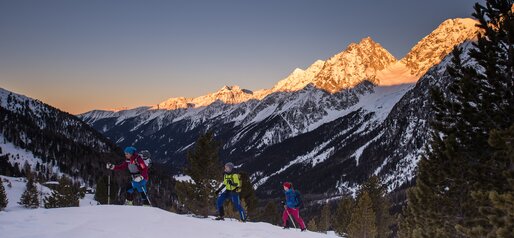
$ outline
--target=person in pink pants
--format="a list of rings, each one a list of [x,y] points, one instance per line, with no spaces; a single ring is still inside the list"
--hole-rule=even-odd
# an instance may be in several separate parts
[[[284,182],[283,186],[286,198],[286,200],[282,202],[284,206],[283,219],[283,223],[284,229],[288,229],[287,221],[289,218],[289,216],[293,217],[299,226],[302,232],[306,230],[305,224],[299,213],[300,207],[302,204],[301,197],[299,192],[293,189],[292,183],[288,182]]]

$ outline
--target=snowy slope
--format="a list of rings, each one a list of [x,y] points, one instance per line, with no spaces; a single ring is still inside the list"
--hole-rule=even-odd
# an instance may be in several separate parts
[[[8,118],[7,116],[17,116],[17,119],[25,123],[29,121],[35,125],[41,130],[50,130],[59,135],[82,145],[91,147],[102,152],[108,152],[112,149],[110,144],[103,138],[98,138],[97,132],[93,131],[88,125],[76,117],[53,107],[38,100],[0,88],[0,114]],[[26,144],[30,144],[30,138],[28,138],[29,142],[23,141]],[[85,136],[78,136],[78,132],[84,135]],[[28,120],[22,120],[23,117]]]
[[[478,34],[481,30],[475,25],[479,23],[476,20],[468,18],[459,18],[455,19],[449,19],[440,24],[436,30],[435,30],[416,44],[406,56],[400,61],[411,69],[412,74],[421,76],[427,72],[433,65],[437,64],[447,55],[452,51],[455,46],[469,40],[473,40],[477,38]]]
[[[23,169],[24,164],[27,163],[31,166],[31,169],[35,169],[37,163],[44,164],[41,158],[37,157],[31,152],[25,149],[22,149],[15,145],[7,141],[1,133],[0,135],[0,156],[7,155],[9,163],[13,165],[17,163],[19,169]]]
[[[2,165],[9,165],[16,166],[21,170],[27,163],[31,168],[32,172],[37,172],[46,179],[50,179],[55,176],[60,177],[64,175],[77,182],[86,182],[90,186],[94,186],[96,179],[103,173],[104,163],[122,157],[117,153],[118,148],[109,140],[75,116],[62,111],[38,100],[0,88],[0,153]],[[12,166],[6,166],[5,171],[10,175],[21,176],[17,169],[9,168]]]
[[[22,210],[26,210],[22,206],[18,204],[23,193],[25,191],[27,179],[23,177],[16,177],[0,176],[0,180],[1,178],[7,194],[8,204],[5,210],[6,212]],[[38,183],[36,183],[36,188],[43,196],[47,196],[51,194],[51,189]]]
[[[23,177],[13,177],[5,176],[1,175],[0,177],[3,181],[3,184],[5,188],[8,200],[8,204],[4,212],[10,213],[15,211],[28,210],[22,206],[18,204],[22,195],[26,188],[27,179]],[[40,207],[43,208],[43,198],[49,196],[52,190],[46,186],[42,185],[39,183],[35,183],[37,190],[40,194]],[[99,204],[94,199],[94,194],[86,194],[85,197],[79,200],[79,206],[91,206]],[[0,218],[4,213],[0,213]]]
[[[14,238],[18,237],[31,238],[67,238],[72,237],[76,238],[129,237],[140,237],[163,238],[177,237],[182,238],[238,238],[242,237],[253,238],[307,238],[330,237],[324,234],[309,232],[301,232],[297,230],[283,230],[282,228],[265,223],[242,223],[235,221],[225,221],[221,222],[210,219],[202,219],[179,215],[155,208],[123,206],[94,206],[90,207],[28,210],[30,211],[0,212],[0,234],[5,238]]]
[[[382,86],[388,86],[404,84],[411,83],[415,83],[420,77],[411,73],[411,69],[402,62],[398,62],[377,73],[378,84]]]
[[[29,164],[33,172],[36,168],[36,164],[40,164],[44,170],[51,165],[47,163],[44,163],[42,159],[36,156],[30,151],[21,148],[7,141],[1,133],[0,136],[0,156],[6,155],[10,164],[14,166],[16,164],[21,171],[25,163]],[[50,171],[57,176],[61,176],[62,174],[57,165],[52,166]]]
[[[273,92],[286,92],[297,91],[302,89],[310,83],[312,83],[315,77],[322,69],[325,63],[325,62],[321,60],[317,60],[310,66],[305,70],[297,68],[292,72],[289,76],[275,84],[275,85],[272,89]]]

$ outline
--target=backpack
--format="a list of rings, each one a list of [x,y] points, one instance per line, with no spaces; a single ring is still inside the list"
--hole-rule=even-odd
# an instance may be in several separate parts
[[[297,207],[299,208],[303,206],[303,202],[300,192],[297,190],[295,190],[295,196]]]
[[[139,155],[143,160],[147,167],[150,168],[152,163],[151,156],[150,152],[147,150],[142,150],[139,154]]]

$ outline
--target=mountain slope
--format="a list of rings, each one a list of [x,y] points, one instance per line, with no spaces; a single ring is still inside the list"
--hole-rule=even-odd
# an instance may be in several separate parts
[[[234,162],[250,175],[259,194],[264,197],[273,197],[278,195],[276,184],[281,181],[289,180],[302,186],[303,193],[326,197],[354,192],[357,186],[372,174],[379,174],[391,191],[405,185],[413,177],[417,160],[427,140],[428,127],[430,100],[429,90],[444,74],[449,61],[443,57],[463,40],[474,39],[478,30],[474,29],[473,20],[458,19],[446,22],[424,39],[402,61],[398,61],[379,45],[369,38],[348,46],[346,50],[324,61],[317,61],[306,70],[296,70],[289,76],[279,82],[271,89],[259,91],[255,93],[235,87],[226,87],[219,92],[200,98],[209,98],[211,104],[190,104],[195,99],[188,99],[178,107],[171,103],[170,110],[145,107],[116,112],[94,111],[80,115],[82,119],[121,146],[132,145],[151,150],[159,162],[167,165],[175,172],[183,166],[185,154],[194,143],[199,134],[211,129],[223,144],[220,152],[222,160]],[[450,34],[452,40],[448,42],[439,40],[446,34]],[[440,53],[430,54],[434,50]]]
[[[481,30],[475,25],[479,23],[476,20],[467,18],[459,18],[455,19],[450,19],[445,21],[434,31],[424,38],[415,46],[411,50],[401,61],[404,64],[411,69],[412,74],[418,75],[422,75],[428,71],[433,65],[437,64],[447,55],[452,51],[455,45],[458,45],[468,40],[472,40],[476,38]]]
[[[7,160],[11,164],[20,168],[24,165],[25,161],[32,165],[32,169],[37,169],[48,178],[54,175],[58,171],[75,178],[80,178],[86,182],[92,181],[101,173],[104,162],[118,158],[117,147],[102,135],[76,117],[33,99],[0,88],[0,139],[4,142],[0,144],[2,158]]]
[[[354,87],[365,79],[376,84],[376,73],[381,70],[396,62],[396,59],[386,50],[379,44],[368,37],[357,44],[350,44],[346,50],[334,56],[325,62],[323,68],[314,79],[313,84],[317,87],[331,93],[335,93],[345,89]]]
[[[62,238],[73,237],[77,238],[88,237],[150,237],[154,238],[167,237],[196,238],[200,237],[223,238],[249,237],[254,238],[315,238],[328,237],[327,235],[310,231],[302,232],[293,229],[287,230],[265,223],[242,223],[235,221],[214,221],[210,219],[202,219],[179,215],[155,208],[131,206],[93,206],[89,207],[50,209],[42,209],[0,213],[0,231],[3,236],[12,238],[21,237]]]

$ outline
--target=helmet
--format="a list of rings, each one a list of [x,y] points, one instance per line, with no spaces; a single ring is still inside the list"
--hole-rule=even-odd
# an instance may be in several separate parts
[[[288,182],[284,182],[283,185],[283,187],[285,187],[289,189],[293,188],[292,187],[292,183]]]
[[[228,170],[228,172],[232,171],[234,168],[234,164],[230,162],[225,164],[225,168],[229,169]]]
[[[134,154],[137,152],[137,149],[133,147],[129,146],[131,147],[127,147],[124,149],[124,153],[133,155]]]

